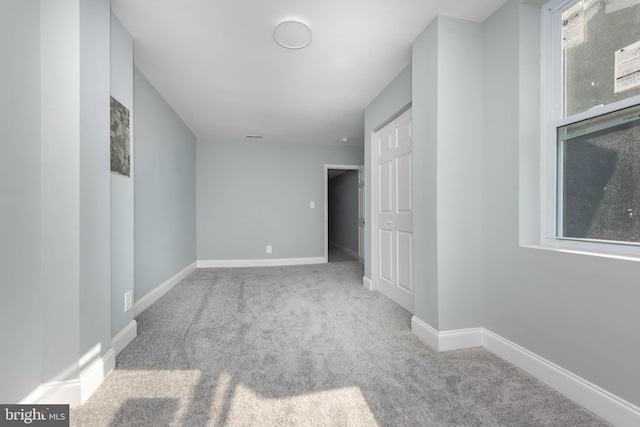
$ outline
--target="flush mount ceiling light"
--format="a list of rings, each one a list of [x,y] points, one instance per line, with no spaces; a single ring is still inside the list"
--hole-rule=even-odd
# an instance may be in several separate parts
[[[309,45],[312,39],[312,34],[308,25],[297,18],[286,18],[277,24],[274,31],[274,38],[277,43],[283,47],[289,49],[301,49]]]

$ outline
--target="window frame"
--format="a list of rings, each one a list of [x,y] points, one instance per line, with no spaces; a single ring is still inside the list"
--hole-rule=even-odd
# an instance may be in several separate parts
[[[586,111],[566,117],[563,113],[564,91],[563,87],[562,22],[562,11],[578,0],[549,0],[542,9],[542,50],[541,54],[542,66],[541,137],[541,217],[541,245],[573,251],[583,251],[588,253],[621,255],[640,259],[640,242],[632,242],[612,241],[558,236],[558,215],[559,198],[562,196],[559,183],[561,179],[558,173],[558,160],[557,128],[630,107],[640,105],[640,94],[604,105],[594,107]]]

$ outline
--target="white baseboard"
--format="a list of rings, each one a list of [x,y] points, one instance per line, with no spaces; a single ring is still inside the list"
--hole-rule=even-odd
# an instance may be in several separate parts
[[[193,272],[196,268],[198,263],[194,262],[145,295],[135,302],[134,307],[134,317],[137,317],[141,313],[164,295],[183,279]]]
[[[82,403],[81,398],[81,383],[79,379],[72,380],[46,383],[40,385],[40,396],[37,402],[33,403],[44,404],[67,404],[71,407],[79,406]]]
[[[481,346],[525,371],[600,417],[616,426],[627,427],[640,425],[640,408],[561,367],[502,337],[484,328],[476,328],[446,331],[439,332],[413,315],[411,323],[412,332],[425,343],[437,351],[446,351]]]
[[[602,418],[616,426],[623,427],[640,426],[640,408],[551,362],[510,341],[484,328],[483,344],[489,351],[517,366]]]
[[[365,276],[363,276],[363,287],[368,290],[371,291],[373,291],[374,290],[372,280],[369,278]]]
[[[85,369],[81,370],[80,377],[80,403],[82,404],[86,402],[89,398],[98,388],[108,376],[115,368],[115,352],[112,348],[107,351],[107,353]]]
[[[411,321],[411,329],[414,334],[422,341],[435,350],[439,352],[439,332],[426,323],[421,320],[415,316],[412,316]]]
[[[16,403],[18,404],[36,404],[41,401],[42,395],[43,394],[41,385],[39,385],[27,395],[23,398]]]
[[[439,332],[439,351],[446,351],[470,348],[483,346],[483,340],[484,328],[471,328],[465,329]]]
[[[111,339],[111,345],[114,351],[116,356],[137,336],[137,323],[134,319]]]
[[[469,348],[478,347],[483,346],[483,340],[484,328],[474,328],[446,331],[440,332],[436,330],[429,325],[414,316],[411,321],[411,326],[413,333],[419,337],[424,342],[433,348],[437,351],[446,351]]]
[[[110,348],[104,356],[99,356],[99,352],[100,346],[98,345],[85,354],[80,358],[78,363],[81,367],[80,378],[62,381],[57,381],[40,384],[38,387],[18,402],[18,404],[67,404],[71,407],[75,407],[80,405],[87,401],[89,397],[93,394],[115,367],[115,352]],[[82,370],[83,360],[89,361],[96,357],[98,358]]]
[[[217,268],[240,267],[257,267],[280,266],[288,266],[326,263],[324,256],[322,257],[290,258],[272,259],[252,259],[230,260],[201,260],[197,261],[197,268]]]

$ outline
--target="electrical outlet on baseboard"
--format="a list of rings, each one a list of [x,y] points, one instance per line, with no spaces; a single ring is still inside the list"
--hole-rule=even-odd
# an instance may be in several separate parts
[[[272,247],[271,245],[267,245],[266,248],[266,252],[268,253],[272,253]]]
[[[126,312],[132,309],[132,291],[129,291],[124,294],[124,311]]]

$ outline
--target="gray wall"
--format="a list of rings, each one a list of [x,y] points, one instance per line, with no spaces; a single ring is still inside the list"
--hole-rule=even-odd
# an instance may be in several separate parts
[[[196,261],[195,167],[196,141],[193,134],[140,71],[134,68],[134,80],[135,144],[134,148],[135,168],[134,190],[135,196],[134,230],[135,240],[135,299],[137,300],[191,264]]]
[[[412,102],[412,65],[408,64],[384,90],[374,98],[365,109],[364,120],[364,160],[366,165],[365,170],[365,244],[364,252],[365,268],[364,276],[371,279],[371,271],[372,247],[375,247],[375,235],[371,229],[371,219],[374,212],[371,189],[373,156],[372,143],[373,132],[381,127]]]
[[[434,328],[439,329],[438,277],[437,187],[438,87],[439,66],[438,61],[438,32],[439,20],[435,19],[428,26],[414,41],[412,47],[412,56],[413,76],[412,81],[413,111],[413,157],[414,243],[414,260],[414,315]]]
[[[42,373],[42,319],[40,313],[42,307],[39,256],[41,250],[40,236],[40,10],[39,0],[13,0],[0,2],[0,53],[4,63],[13,65],[0,67],[0,127],[2,134],[0,141],[0,210],[2,218],[0,222],[0,267],[2,274],[0,281],[0,332],[3,342],[0,352],[0,376],[2,383],[0,390],[0,402],[10,403],[20,400],[40,384]]]
[[[358,215],[359,211],[358,200],[358,171],[349,170],[329,180],[328,191],[328,210],[329,232],[328,239],[330,244],[331,243],[352,251],[358,254]]]
[[[412,48],[412,73],[403,72],[367,109],[365,129],[375,130],[384,119],[368,120],[374,106],[384,105],[383,100],[396,98],[395,108],[404,104],[401,100],[411,99],[413,111],[413,175],[414,225],[414,312],[417,317],[436,328],[455,329],[479,326],[482,322],[482,161],[482,109],[483,105],[482,68],[478,66],[474,73],[468,73],[468,64],[483,64],[482,25],[446,17],[436,17],[414,42]],[[371,171],[376,159],[367,156],[367,170]],[[367,187],[371,188],[375,177],[368,173]],[[369,240],[375,245],[375,233],[368,232]],[[401,85],[401,78],[407,74],[411,80]],[[366,135],[368,147],[372,144],[370,135]],[[386,108],[387,116],[392,115],[392,108]]]
[[[373,160],[371,134],[411,101],[413,112],[414,260],[414,278],[415,287],[414,310],[417,317],[434,327],[448,329],[478,326],[482,321],[482,198],[482,163],[477,161],[482,156],[482,70],[467,76],[464,61],[482,65],[482,28],[480,24],[442,17],[433,21],[414,42],[412,48],[412,62],[365,110],[366,205],[369,219],[373,212],[371,196]],[[371,259],[371,248],[375,246],[375,234],[368,228],[372,221],[367,221],[365,260]],[[365,261],[365,276],[371,277],[371,266]],[[464,262],[465,269],[458,268]]]
[[[41,383],[78,379],[82,368],[78,360],[92,349],[96,352],[87,364],[104,355],[110,348],[109,170],[108,116],[109,70],[109,0],[93,1],[50,1],[2,2],[2,53],[13,65],[3,68],[2,128],[8,141],[2,144],[2,213],[9,216],[2,223],[2,250],[3,274],[2,336],[18,345],[4,346],[1,356],[3,386],[0,390],[1,401],[18,402]]]
[[[41,135],[42,246],[43,310],[43,383],[77,378],[79,366],[78,355],[84,356],[89,350],[96,349],[88,363],[105,354],[110,347],[110,248],[109,147],[109,0],[41,2]]]
[[[226,260],[317,257],[324,257],[324,164],[361,164],[363,160],[363,147],[339,146],[317,146],[263,142],[236,143],[198,140],[197,155],[197,212],[198,260]],[[266,253],[266,245],[273,245],[273,251],[270,255]],[[315,201],[315,209],[310,209],[310,201]]]
[[[78,379],[79,331],[80,255],[80,87],[78,75],[80,70],[80,41],[79,2],[64,1],[54,4],[50,2],[41,2],[41,145],[42,242],[41,263],[43,305],[42,309],[43,331],[43,382]]]
[[[110,106],[109,101],[110,83],[110,0],[80,0],[80,176],[80,311],[80,356],[99,345],[98,355],[105,355],[111,346],[110,307],[111,288],[110,269],[110,173],[107,165],[110,161]],[[94,359],[86,363],[94,363]]]
[[[16,0],[0,3],[0,52],[13,66],[0,68],[0,83],[3,95],[0,102],[3,142],[0,146],[0,207],[4,218],[0,225],[2,286],[0,302],[0,333],[5,341],[19,344],[3,346],[0,355],[0,402],[18,402],[43,383],[78,380],[83,370],[109,351],[111,336],[111,178],[109,170],[110,4],[108,0],[62,0],[57,2]],[[148,255],[141,263],[141,284],[153,282],[153,288],[195,260],[195,138],[142,76],[138,76],[139,99],[143,110],[142,135],[147,137],[142,152],[147,159],[141,203],[141,250]],[[128,83],[118,79],[114,91],[129,91],[119,99],[131,103],[131,65],[124,65],[129,71]],[[120,57],[114,61],[114,78],[119,79]],[[116,56],[121,52],[120,39],[114,41]],[[131,57],[130,44],[125,56]]]
[[[528,209],[540,209],[530,202],[537,196],[535,182],[539,177],[539,169],[532,166],[525,154],[534,152],[539,143],[538,122],[539,98],[531,94],[539,91],[539,59],[537,47],[540,33],[538,8],[511,0],[484,23],[485,76],[483,181],[484,279],[484,326],[506,338],[635,404],[640,406],[640,371],[637,366],[640,355],[640,342],[637,338],[640,315],[637,304],[640,299],[640,266],[638,262],[595,256],[566,253],[519,246],[519,226],[531,229],[538,227]]]
[[[111,13],[111,95],[129,110],[130,120],[130,146],[131,174],[129,178],[116,174],[110,175],[111,192],[111,335],[114,336],[133,321],[134,309],[124,313],[124,294],[134,289],[134,199],[135,159],[133,155],[135,142],[134,127],[133,70],[133,39],[115,15]]]
[[[483,196],[482,175],[483,141],[482,136],[484,107],[483,102],[483,36],[482,24],[444,17],[439,17],[440,42],[439,47],[439,64],[443,67],[438,79],[438,232],[438,262],[440,317],[439,325],[443,330],[475,327],[482,324],[482,265],[483,235],[482,228]],[[469,63],[478,64],[478,70],[470,74],[465,68]]]

